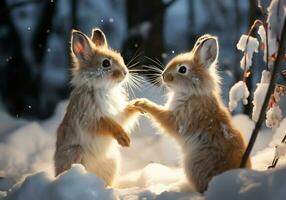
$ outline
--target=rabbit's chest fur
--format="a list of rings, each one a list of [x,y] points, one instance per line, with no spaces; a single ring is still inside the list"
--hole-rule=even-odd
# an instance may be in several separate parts
[[[203,147],[216,146],[222,142],[226,142],[226,134],[230,134],[230,139],[232,134],[228,125],[228,117],[226,113],[219,107],[215,98],[206,96],[206,97],[184,97],[175,98],[171,101],[170,106],[171,107],[175,117],[175,123],[177,124],[178,134],[178,139],[184,148],[191,149],[186,152],[194,152]]]
[[[72,131],[67,134],[71,134],[70,140],[71,141],[67,140],[68,143],[79,143],[86,151],[90,153],[95,154],[99,157],[107,153],[110,149],[111,145],[116,145],[112,137],[108,135],[99,135],[95,133],[89,133],[88,131],[90,126],[99,126],[100,124],[95,123],[102,117],[110,117],[116,121],[120,121],[120,113],[124,108],[126,104],[126,98],[124,93],[119,90],[110,91],[98,90],[95,91],[82,88],[74,91],[71,97],[67,115],[66,116],[69,120],[68,124],[69,124]]]

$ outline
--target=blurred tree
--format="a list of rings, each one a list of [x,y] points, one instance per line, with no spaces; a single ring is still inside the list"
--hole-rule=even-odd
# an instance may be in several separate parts
[[[145,55],[153,59],[156,58],[162,61],[162,56],[161,56],[165,49],[164,36],[163,37],[164,23],[164,18],[166,11],[176,0],[164,1],[158,1],[148,0],[144,1],[136,0],[127,0],[127,12],[128,32],[129,34],[124,44],[123,51],[124,56],[127,60],[131,59],[134,53],[134,50],[139,49],[143,51]]]
[[[139,55],[143,53],[146,59],[138,58],[141,60],[140,64],[147,65],[153,65],[158,66],[163,59],[162,55],[165,51],[165,43],[163,31],[164,31],[164,19],[166,11],[176,0],[162,1],[158,1],[148,0],[144,1],[136,0],[127,0],[127,9],[128,35],[127,39],[124,43],[123,48],[123,57],[127,60],[132,60]],[[145,72],[141,72],[151,81],[153,78],[152,74],[155,72],[149,69]]]
[[[78,23],[77,8],[77,0],[71,0],[71,12],[72,28],[74,29],[78,29]]]
[[[15,116],[26,117],[35,116],[41,118],[45,118],[51,115],[53,110],[50,106],[55,106],[42,98],[42,72],[41,67],[45,54],[48,38],[48,33],[51,29],[53,16],[55,10],[56,2],[44,1],[42,8],[42,13],[35,28],[35,31],[33,35],[32,48],[34,59],[33,63],[28,62],[23,55],[23,48],[20,36],[13,22],[11,15],[12,9],[16,9],[20,5],[26,5],[24,4],[17,4],[17,6],[13,5],[10,8],[5,1],[1,1],[0,6],[4,12],[4,16],[0,18],[1,22],[0,25],[3,30],[6,30],[5,34],[1,35],[0,39],[2,47],[1,50],[7,51],[7,62],[1,66],[1,93],[3,101],[10,113]],[[38,1],[32,1],[30,3],[40,2]]]
[[[31,90],[31,86],[32,88],[34,83],[32,76],[31,70],[22,53],[22,45],[20,37],[10,16],[9,13],[5,12],[3,17],[0,18],[0,25],[2,30],[6,30],[5,34],[2,34],[0,39],[1,43],[1,49],[6,56],[6,63],[2,63],[1,70],[1,93],[3,101],[7,108],[9,112],[13,114],[14,116],[29,111],[28,107],[29,103],[28,99],[31,98],[37,94],[36,90]],[[4,10],[8,10],[8,7],[6,1],[0,1],[0,7]],[[24,96],[28,96],[28,98],[23,98]]]
[[[189,25],[190,29],[188,29],[189,31],[189,42],[190,44],[194,44],[196,40],[198,37],[198,35],[196,31],[197,31],[196,28],[196,18],[195,1],[193,0],[189,0],[188,3],[188,8],[189,12],[188,13],[188,17]]]
[[[234,4],[235,22],[235,38],[240,38],[240,34],[241,20],[241,16],[239,6],[239,2],[237,0],[233,0]],[[239,67],[234,67],[233,72],[235,80],[233,81],[235,82],[239,81],[241,78],[241,71]],[[234,66],[238,63],[240,62],[240,55],[237,53],[235,53]],[[234,49],[234,53],[237,50],[236,45],[234,45],[233,47]]]

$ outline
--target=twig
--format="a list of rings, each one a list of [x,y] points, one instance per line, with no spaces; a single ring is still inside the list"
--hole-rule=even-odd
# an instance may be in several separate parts
[[[257,24],[263,24],[263,22],[259,20],[255,20],[250,29],[248,32],[246,43],[246,46],[244,52],[244,67],[243,80],[245,83],[247,76],[248,78],[248,70],[246,68],[247,60],[246,62],[247,58],[246,60],[247,50],[247,46],[249,42],[249,39]]]
[[[279,158],[279,157],[274,156],[274,158],[271,165],[267,167],[269,168],[267,169],[275,168],[278,162]],[[285,135],[281,142],[281,143],[285,143],[286,141],[286,135]],[[276,147],[277,149],[277,146]]]
[[[268,108],[271,108],[275,106],[278,106],[279,100],[280,102],[280,97],[284,96],[285,95],[286,87],[284,85],[280,84],[276,84],[273,94],[272,94],[268,103],[269,107],[268,105]],[[275,96],[277,96],[278,94],[279,98],[278,100]]]
[[[263,26],[265,31],[266,41],[265,47],[266,49],[266,68],[268,72],[269,70],[269,49],[268,34],[268,24],[264,19]]]
[[[269,165],[267,169],[275,168],[278,162],[279,158],[280,157],[274,157],[274,158],[271,165],[270,166]]]
[[[269,100],[273,91],[275,87],[276,78],[276,74],[279,70],[279,66],[284,54],[283,49],[284,49],[284,45],[286,34],[286,20],[284,20],[283,28],[281,34],[280,39],[281,39],[279,44],[277,57],[274,64],[272,73],[271,78],[267,92],[259,117],[251,136],[249,143],[243,156],[241,161],[240,168],[244,168],[245,167],[250,154],[252,149],[254,145],[260,129],[263,122],[264,118],[268,105]]]

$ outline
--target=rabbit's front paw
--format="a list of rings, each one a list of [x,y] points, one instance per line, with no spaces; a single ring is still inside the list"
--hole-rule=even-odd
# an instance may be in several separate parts
[[[147,112],[146,111],[145,109],[147,104],[148,104],[148,100],[143,98],[139,99],[132,100],[130,103],[130,107],[131,106],[135,109],[143,114]]]
[[[136,108],[142,110],[140,111],[146,112],[146,108],[148,108],[149,103],[150,105],[149,100],[142,98],[140,99],[135,99],[133,103],[133,104]]]

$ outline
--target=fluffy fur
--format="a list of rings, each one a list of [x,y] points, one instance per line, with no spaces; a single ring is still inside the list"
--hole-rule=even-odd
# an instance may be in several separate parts
[[[127,104],[128,99],[123,84],[126,80],[128,76],[128,70],[120,54],[108,48],[104,33],[98,29],[94,29],[91,39],[78,31],[73,31],[71,40],[72,52],[72,56],[74,63],[72,71],[73,78],[71,82],[74,88],[70,96],[70,99],[65,116],[57,131],[56,151],[54,156],[55,168],[55,174],[57,175],[70,168],[73,163],[82,163],[88,171],[93,172],[104,180],[107,185],[112,185],[114,179],[118,171],[119,165],[119,154],[115,140],[122,146],[129,146],[130,140],[127,132],[133,123],[137,109]],[[110,66],[102,64],[109,61]]]
[[[193,189],[202,192],[206,190],[209,182],[213,176],[217,175],[229,169],[238,168],[243,154],[246,147],[241,133],[236,129],[231,121],[231,115],[224,106],[219,96],[219,79],[215,69],[217,64],[218,45],[215,37],[208,35],[204,35],[198,39],[192,51],[187,53],[181,54],[172,59],[167,65],[162,75],[163,83],[169,88],[170,92],[168,100],[165,106],[158,105],[146,99],[139,99],[134,102],[134,105],[143,112],[148,113],[162,130],[176,139],[182,148],[183,154],[183,166],[188,180]],[[251,167],[250,161],[248,161],[247,167]],[[182,69],[180,74],[180,67],[186,68],[186,70]]]

